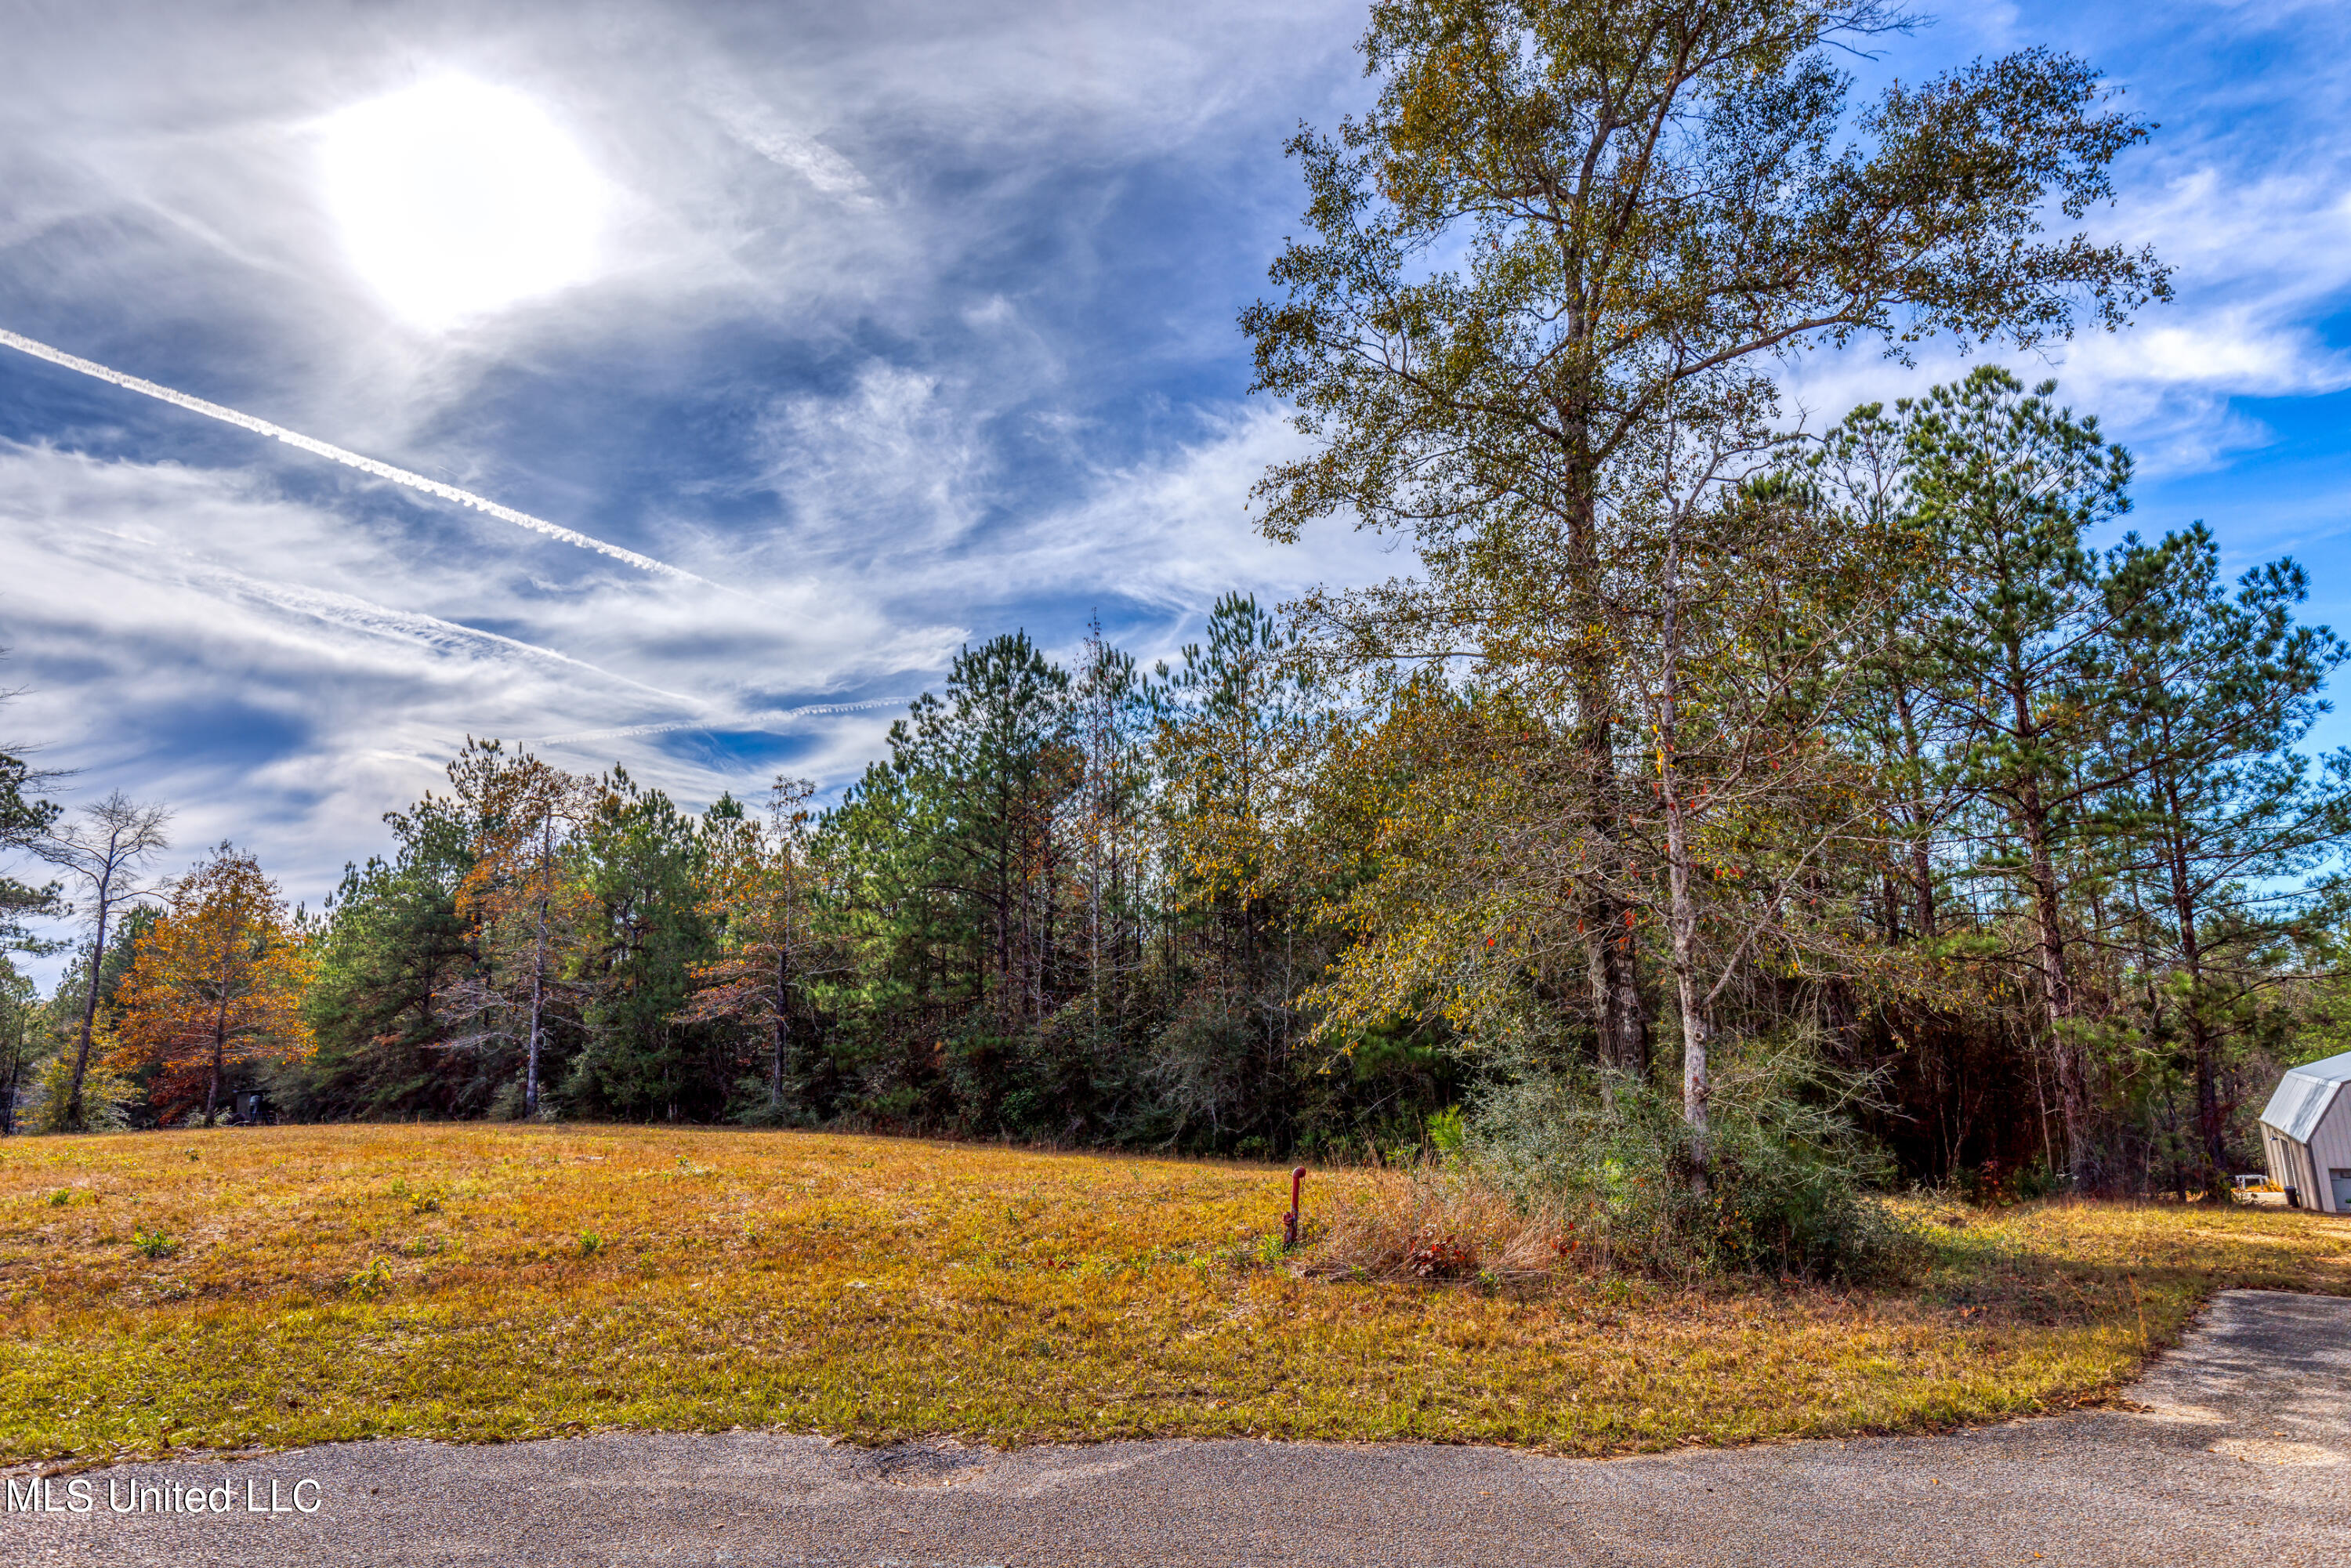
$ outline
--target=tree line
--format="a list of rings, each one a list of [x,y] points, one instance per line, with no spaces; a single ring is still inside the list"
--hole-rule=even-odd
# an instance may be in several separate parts
[[[1339,1051],[1317,1040],[1300,996],[1338,940],[1316,909],[1356,871],[1313,800],[1312,756],[1337,716],[1313,682],[1290,669],[1276,619],[1236,594],[1217,604],[1201,641],[1148,674],[1095,632],[1072,674],[1017,632],[963,652],[938,696],[925,695],[888,734],[888,755],[820,812],[809,781],[782,778],[753,802],[726,796],[696,814],[620,769],[583,776],[491,740],[467,742],[440,789],[386,818],[391,851],[351,867],[319,913],[292,910],[248,854],[224,844],[181,877],[143,883],[160,832],[114,883],[118,912],[40,1011],[57,1049],[24,1080],[46,1085],[45,1125],[208,1119],[235,1092],[260,1090],[287,1116],[381,1118],[549,1115],[898,1127],[1072,1143],[1121,1143],[1259,1154],[1416,1140],[1421,1118],[1455,1099],[1459,1069],[1438,1031],[1402,1021]],[[110,799],[70,832],[123,817],[160,824],[161,812]],[[97,1051],[85,1057],[72,1027],[86,999]]]
[[[1729,1123],[1757,1061],[1791,1061],[1903,1171],[2001,1189],[2215,1190],[2256,1155],[2250,1120],[2279,1064],[2334,1049],[2351,761],[2305,749],[2346,644],[2297,617],[2308,581],[2291,560],[2230,574],[2210,529],[2125,533],[2133,468],[2095,421],[1993,366],[1818,428],[1784,413],[1778,368],[1823,347],[2044,346],[2169,297],[2160,262],[2080,232],[2117,158],[2147,136],[2084,61],[2031,49],[1886,92],[1856,112],[1834,52],[1898,37],[1904,18],[1870,1],[1382,0],[1362,43],[1376,106],[1290,145],[1309,184],[1306,223],[1243,318],[1262,390],[1293,409],[1310,448],[1257,486],[1259,522],[1277,540],[1338,519],[1411,541],[1413,574],[1269,612],[1243,594],[1218,602],[1199,642],[1147,671],[1094,631],[1065,665],[1018,632],[967,650],[829,810],[803,779],[692,813],[622,769],[590,777],[474,740],[316,917],[297,912],[231,847],[170,883],[140,885],[160,822],[120,798],[63,826],[16,763],[5,831],[68,870],[98,922],[58,998],[14,1001],[51,1124],[87,1123],[100,1101],[159,1118],[216,1113],[225,1083],[266,1082],[289,1113],[324,1117],[573,1115],[874,1126],[1269,1155],[1407,1145],[1555,1083],[1575,1126],[1673,1104],[1672,1178],[1701,1203],[1736,1178]]]

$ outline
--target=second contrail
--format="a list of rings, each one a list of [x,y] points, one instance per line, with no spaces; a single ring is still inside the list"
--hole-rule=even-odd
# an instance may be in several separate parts
[[[239,412],[106,367],[0,328],[0,343],[26,354],[281,442],[370,475],[470,508],[579,548],[588,549],[645,571],[714,587],[721,586],[692,572],[507,507],[460,488],[374,460]]]

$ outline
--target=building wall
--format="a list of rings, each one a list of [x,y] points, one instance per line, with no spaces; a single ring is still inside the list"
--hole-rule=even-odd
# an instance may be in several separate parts
[[[2282,1132],[2263,1123],[2262,1128],[2267,1173],[2272,1182],[2282,1187],[2292,1187],[2299,1191],[2308,1188],[2311,1179],[2309,1164],[2304,1145],[2290,1139]]]
[[[2281,1186],[2284,1185],[2284,1161],[2282,1134],[2265,1123],[2260,1125],[2266,1172],[2271,1182]]]
[[[2330,1172],[2336,1169],[2351,1170],[2351,1092],[2339,1088],[2331,1105],[2313,1132],[2309,1148],[2321,1190],[2318,1206],[2330,1212],[2343,1212],[2346,1207],[2336,1201]]]

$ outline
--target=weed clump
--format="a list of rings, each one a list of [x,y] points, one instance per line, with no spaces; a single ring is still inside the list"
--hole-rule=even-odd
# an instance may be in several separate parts
[[[412,1214],[422,1215],[438,1212],[443,1207],[441,1192],[428,1188],[412,1188],[404,1178],[394,1178],[389,1189],[389,1195],[395,1199],[405,1203]]]

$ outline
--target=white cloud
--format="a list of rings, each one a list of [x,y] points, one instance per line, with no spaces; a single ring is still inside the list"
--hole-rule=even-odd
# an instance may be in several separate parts
[[[567,596],[508,601],[497,551],[455,546],[434,559],[411,559],[400,541],[255,489],[236,476],[109,463],[22,447],[0,455],[0,544],[13,568],[0,610],[15,681],[29,688],[7,712],[12,735],[47,743],[46,756],[104,787],[181,800],[189,842],[265,832],[272,862],[315,899],[342,859],[381,841],[376,816],[415,797],[466,734],[515,737],[681,720],[726,725],[744,706],[690,651],[699,642],[807,661],[811,688],[857,665],[870,626],[852,613],[773,630],[768,618],[795,603],[789,591],[742,616],[730,599],[692,588],[674,602],[619,579],[576,581]],[[692,795],[725,785],[668,764],[643,744],[596,749],[568,762],[633,760]],[[649,626],[663,636],[598,637],[595,627],[616,621]]]
[[[705,85],[702,97],[710,112],[741,142],[769,162],[795,172],[818,191],[855,205],[873,205],[870,183],[852,162],[813,136],[786,121],[777,110],[731,78],[721,78]]]
[[[1070,507],[1037,517],[1009,533],[1025,573],[1037,580],[1118,584],[1123,595],[1177,617],[1194,615],[1225,591],[1241,588],[1278,599],[1325,581],[1364,582],[1408,568],[1410,554],[1337,517],[1318,525],[1296,546],[1271,543],[1258,531],[1247,495],[1270,464],[1301,455],[1307,443],[1277,411],[1260,408],[1207,420],[1202,436],[1153,462],[1097,473],[1086,496]]]
[[[827,549],[771,577],[734,574],[730,594],[586,563],[567,579],[544,580],[548,548],[467,531],[461,514],[433,550],[415,552],[404,529],[288,500],[242,474],[106,461],[42,447],[0,448],[0,549],[13,565],[0,621],[24,694],[7,712],[9,728],[98,786],[183,803],[182,841],[256,840],[291,889],[315,902],[344,860],[381,843],[379,813],[416,798],[467,734],[536,742],[568,767],[622,763],[693,803],[758,782],[720,756],[697,764],[674,743],[695,730],[789,734],[810,748],[795,768],[843,783],[877,750],[881,731],[965,641],[1010,626],[1019,606],[1094,584],[1123,618],[1143,615],[1145,657],[1167,651],[1217,595],[1238,586],[1273,599],[1320,580],[1388,570],[1394,559],[1336,525],[1302,547],[1274,547],[1254,535],[1243,497],[1267,461],[1296,450],[1297,435],[1268,413],[1217,418],[1157,460],[1093,473],[1069,506],[982,527],[971,456],[945,437],[931,388],[914,378],[872,375],[837,407],[799,406],[789,417],[802,436],[837,438],[807,474],[815,489],[868,507],[935,507],[929,546],[901,532],[854,544],[859,512],[840,513]],[[1075,626],[1032,625],[1049,645],[1076,640]]]
[[[845,551],[882,550],[925,554],[953,544],[977,524],[984,498],[979,491],[994,462],[974,426],[982,410],[942,394],[941,377],[869,361],[844,395],[799,393],[781,400],[762,425],[769,486],[790,507],[792,550],[823,559]]]

